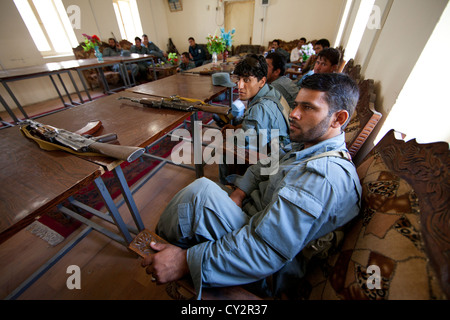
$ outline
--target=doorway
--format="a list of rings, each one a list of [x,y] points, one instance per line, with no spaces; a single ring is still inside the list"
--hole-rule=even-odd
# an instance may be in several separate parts
[[[225,25],[224,23],[226,33],[234,28],[236,31],[233,38],[233,45],[235,46],[243,44],[252,44],[253,26],[254,20],[254,16],[255,0],[250,0],[246,1],[225,1]]]

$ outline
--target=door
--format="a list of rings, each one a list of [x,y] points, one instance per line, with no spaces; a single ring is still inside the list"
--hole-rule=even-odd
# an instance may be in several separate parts
[[[231,2],[227,1],[225,3],[225,33],[231,30],[234,28],[236,31],[233,38],[233,45],[235,46],[243,44],[252,44],[253,27],[254,17],[254,7],[255,5],[254,0],[250,0],[248,1],[235,1]]]

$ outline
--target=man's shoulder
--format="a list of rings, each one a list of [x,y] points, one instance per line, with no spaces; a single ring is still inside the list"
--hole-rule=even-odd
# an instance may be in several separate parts
[[[285,87],[296,87],[295,82],[290,79],[290,78],[286,76],[282,76],[272,82],[272,85],[281,85]]]

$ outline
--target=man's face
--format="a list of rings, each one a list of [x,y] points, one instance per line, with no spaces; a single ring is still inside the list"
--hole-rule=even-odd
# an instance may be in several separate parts
[[[316,63],[314,67],[314,73],[333,73],[336,69],[336,65],[333,66],[331,62],[327,59],[323,57],[319,57],[316,61]]]
[[[244,101],[252,99],[266,83],[266,78],[264,77],[260,80],[258,82],[258,80],[255,76],[243,77],[238,76],[234,78],[239,81],[237,81],[237,86],[239,93],[239,99]]]
[[[181,55],[181,59],[182,63],[188,64],[189,63],[189,59],[184,56],[186,55]]]
[[[290,124],[290,137],[291,141],[300,142],[305,143],[305,148],[327,139],[330,138],[331,122],[332,115],[328,116],[329,110],[329,106],[325,99],[325,93],[318,91],[302,88],[296,97],[294,110],[290,114],[289,120]]]
[[[274,73],[273,62],[272,64],[272,59],[266,59],[266,61],[268,65],[267,82],[270,83],[278,79],[279,75],[279,70],[277,69]]]
[[[144,43],[148,43],[148,36],[144,36],[146,37],[143,37],[142,42]]]
[[[323,50],[323,46],[321,45],[315,45],[313,49],[314,49],[315,53],[317,54],[321,51]]]
[[[135,40],[135,45],[138,47],[142,46],[141,45],[141,41],[139,40]]]
[[[298,43],[297,47],[300,48],[304,45],[306,44],[304,40],[300,40]]]
[[[193,47],[195,46],[195,41],[191,39],[189,40],[188,41],[190,46]]]
[[[272,43],[272,48],[276,50],[278,47],[279,47],[277,42],[275,41],[273,42]]]
[[[114,40],[113,39],[109,39],[108,41],[109,45],[111,48],[115,48],[116,46],[116,44]]]

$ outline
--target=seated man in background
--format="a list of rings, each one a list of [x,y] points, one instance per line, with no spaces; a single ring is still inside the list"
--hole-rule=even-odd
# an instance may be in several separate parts
[[[145,34],[142,35],[143,43],[142,41],[143,46],[147,48],[150,54],[164,61],[165,62],[167,62],[167,59],[166,59],[168,55],[165,51],[161,50],[158,46],[151,41],[149,41],[148,36]]]
[[[321,39],[317,41],[316,42],[313,48],[315,52],[315,54],[311,56],[304,62],[302,70],[303,74],[304,74],[308,72],[314,68],[316,60],[317,60],[317,54],[322,50],[330,47],[330,42],[326,39]]]
[[[301,57],[300,50],[303,48],[301,47],[307,43],[306,38],[302,37],[298,42],[297,47],[296,47],[291,50],[290,59],[290,63],[293,64],[300,64],[302,56]]]
[[[315,64],[314,69],[305,74],[297,83],[297,87],[301,87],[302,81],[313,74],[320,73],[332,73],[336,72],[339,66],[339,63],[341,59],[341,55],[340,51],[334,48],[327,48],[320,51],[317,55],[316,63]]]
[[[195,68],[195,66],[194,62],[190,60],[190,57],[188,52],[183,52],[181,56],[181,62],[178,68],[177,67],[177,71],[185,71],[190,69]]]
[[[279,170],[271,175],[263,174],[264,165],[260,163],[252,166],[235,181],[236,189],[229,194],[218,185],[206,178],[199,179],[180,191],[170,202],[161,216],[156,229],[157,233],[172,244],[150,243],[151,248],[158,252],[148,255],[141,264],[159,285],[190,275],[197,293],[197,298],[201,298],[202,288],[251,284],[251,289],[259,295],[275,296],[295,294],[308,263],[307,256],[302,254],[302,250],[357,216],[360,210],[361,186],[354,164],[344,155],[348,153],[346,146],[344,129],[356,106],[359,95],[357,84],[346,74],[316,74],[306,79],[296,99],[296,106],[290,115],[290,138],[292,142],[284,155],[280,154]],[[271,283],[266,280],[270,275]]]
[[[109,46],[104,49],[102,53],[104,57],[108,57],[119,56],[124,55],[125,50],[123,50],[118,42],[113,38],[109,38],[108,41]],[[138,65],[134,63],[132,64],[127,64],[127,70],[131,71],[135,78],[138,74]],[[120,71],[121,64],[116,64],[111,67],[112,68],[114,72],[118,72],[122,75]],[[129,56],[129,51],[128,54]]]
[[[266,57],[266,61],[268,65],[267,81],[270,85],[276,89],[283,95],[292,110],[294,107],[295,99],[298,93],[299,89],[296,85],[290,78],[285,76],[285,62],[283,57],[277,53],[273,52],[274,53],[269,53]]]
[[[130,49],[131,53],[144,54],[150,54],[149,50],[144,46],[142,44],[141,38],[137,37],[135,37],[135,45],[132,45]],[[138,68],[138,72],[141,78],[145,79],[147,78],[148,68],[151,64],[151,62],[147,61],[141,61],[137,63]]]
[[[275,52],[279,54],[285,59],[286,63],[290,62],[290,55],[287,51],[280,47],[280,42],[282,42],[278,39],[276,39],[272,41],[272,43],[271,52]],[[270,51],[269,52],[270,54]]]
[[[206,60],[206,53],[203,47],[200,46],[195,43],[195,39],[191,36],[188,40],[189,44],[189,51],[190,57],[194,62],[196,67],[203,65],[203,64]]]
[[[245,137],[240,140],[245,141],[245,145],[239,145],[237,147],[251,149],[260,153],[260,146],[270,149],[271,139],[278,139],[280,145],[285,145],[290,144],[288,122],[289,106],[282,104],[283,97],[279,92],[271,87],[267,83],[267,76],[268,68],[266,60],[262,55],[250,54],[236,65],[234,72],[234,77],[236,77],[239,96],[239,100],[248,102],[241,122],[237,125],[227,124],[221,129],[225,136],[227,129],[240,129],[244,130],[236,136]],[[219,167],[221,182],[225,184],[233,181],[232,178],[227,179],[230,172],[227,164],[221,164]],[[261,141],[258,146],[252,146],[249,142],[253,136],[259,139],[261,129],[267,130],[266,141]],[[271,137],[271,131],[278,128],[279,132],[277,137]],[[239,170],[243,170],[249,165],[235,165]],[[252,130],[254,134],[249,134]]]

